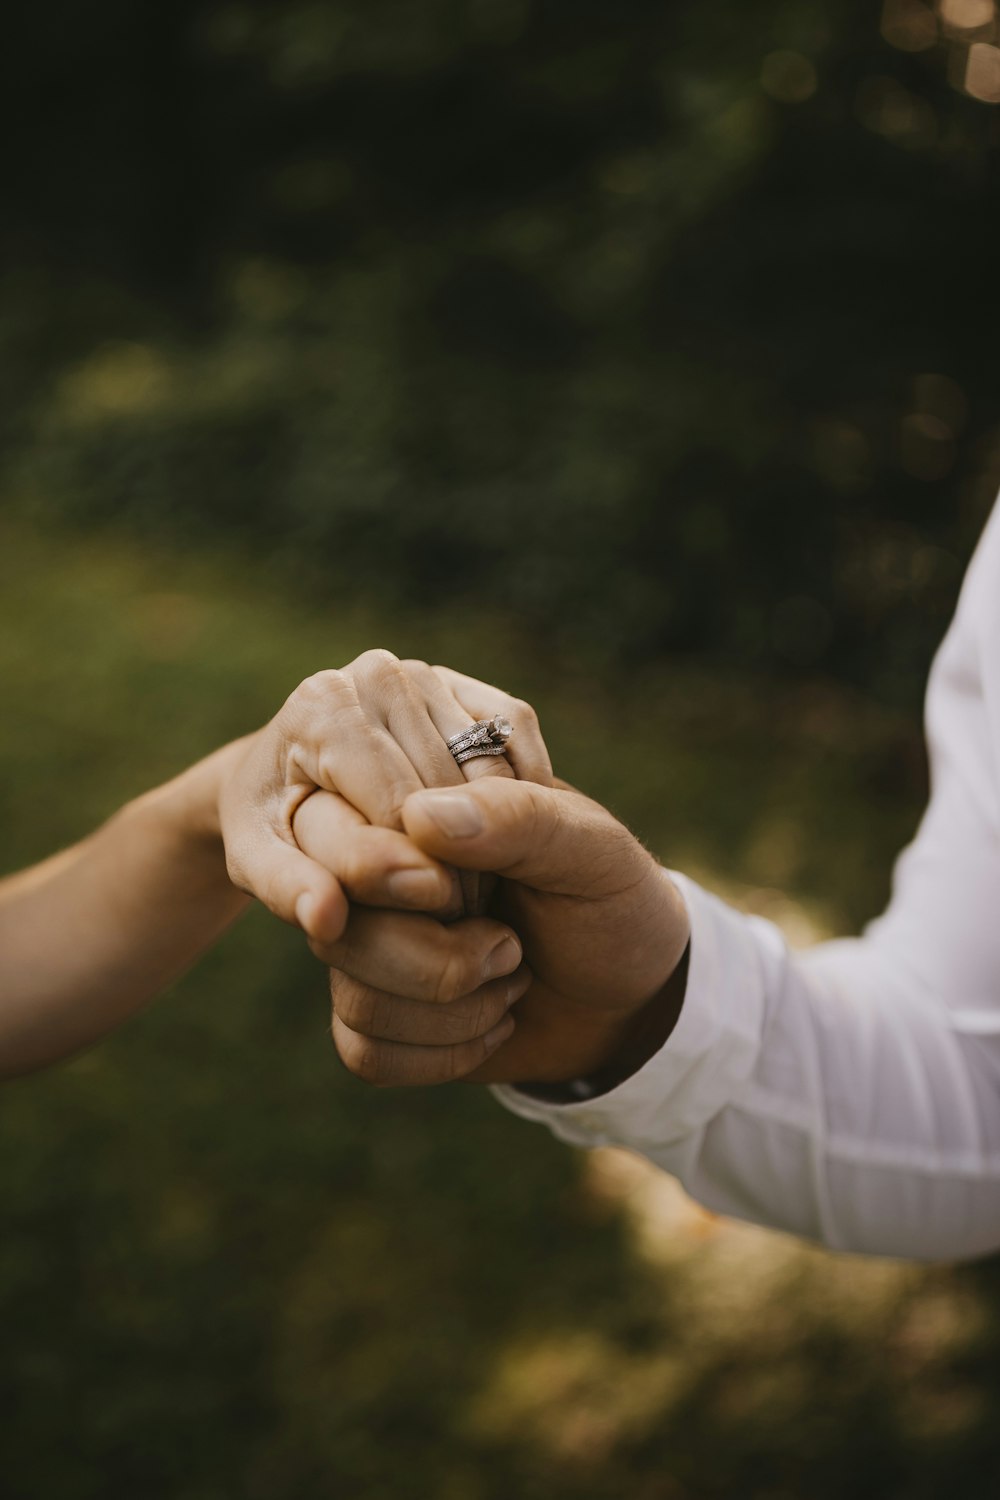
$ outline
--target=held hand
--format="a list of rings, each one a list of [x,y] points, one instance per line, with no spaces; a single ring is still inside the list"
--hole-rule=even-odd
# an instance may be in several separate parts
[[[553,1083],[600,1072],[668,1025],[679,999],[666,988],[686,949],[689,933],[687,911],[675,886],[638,841],[606,810],[573,790],[491,779],[471,786],[416,793],[402,807],[402,824],[413,843],[434,860],[464,869],[496,871],[501,877],[489,918],[444,925],[427,916],[386,912],[353,913],[340,940],[325,951],[333,970],[334,1040],[349,1069],[376,1084],[433,1083],[465,1076],[481,1082]]]
[[[470,895],[438,858],[417,848],[402,832],[402,808],[409,795],[427,786],[463,785],[467,779],[524,776],[550,783],[552,769],[533,713],[528,706],[476,680],[377,650],[367,652],[342,670],[323,671],[301,683],[267,727],[223,751],[217,816],[232,882],[267,905],[276,915],[303,928],[319,952],[344,932],[350,899],[383,907],[457,914],[469,906]],[[515,728],[507,756],[471,760],[458,767],[445,740],[476,719],[502,713]],[[298,819],[304,819],[322,846],[322,859],[311,858],[297,840]]]

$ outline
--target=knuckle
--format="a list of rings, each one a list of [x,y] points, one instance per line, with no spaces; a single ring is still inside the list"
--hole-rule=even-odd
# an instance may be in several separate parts
[[[423,1001],[434,1001],[442,988],[442,962],[431,956],[414,955],[409,971],[409,984],[406,992],[410,998]]]
[[[435,1042],[439,1045],[461,1044],[476,1038],[485,1024],[488,1030],[489,1022],[485,1019],[491,1007],[478,996],[443,1005],[436,1013],[437,1023]]]
[[[434,977],[433,997],[435,1001],[445,1003],[458,999],[469,992],[474,986],[474,981],[470,982],[470,963],[467,957],[456,949],[448,949],[442,957]]]
[[[400,665],[407,676],[417,680],[425,680],[431,672],[431,668],[426,661],[414,658],[408,658],[401,661]]]
[[[453,962],[452,947],[453,939],[446,928],[435,923],[429,925],[423,930],[421,940],[408,951],[406,961],[406,985],[402,992],[408,999],[434,1003],[441,998],[458,998],[451,992],[453,984],[450,972]]]
[[[528,701],[518,698],[510,698],[507,706],[508,716],[520,727],[527,730],[536,729],[539,723],[537,711]]]
[[[342,1038],[339,1050],[341,1058],[350,1073],[369,1084],[376,1085],[386,1082],[386,1050],[383,1045],[373,1039],[349,1032],[347,1037]]]
[[[394,682],[401,676],[403,671],[402,664],[395,654],[384,648],[372,648],[359,656],[352,665],[352,669],[355,674],[376,685]]]
[[[303,679],[286,701],[278,717],[280,725],[293,742],[314,742],[323,734],[322,726],[332,718],[357,707],[357,695],[353,684],[343,671],[336,669],[326,669]]]
[[[326,737],[316,757],[316,765],[321,785],[330,788],[339,788],[343,767],[342,763],[344,742],[348,743],[352,753],[376,762],[381,747],[376,727],[359,713],[348,721],[342,721],[339,735]]]
[[[360,1035],[371,1036],[375,1033],[378,1007],[377,997],[373,992],[359,985],[344,985],[335,1003],[335,1011],[339,1018],[354,1032]]]
[[[343,672],[338,669],[323,669],[302,680],[292,695],[292,700],[304,706],[312,707],[333,697],[342,696],[349,688],[349,683]]]

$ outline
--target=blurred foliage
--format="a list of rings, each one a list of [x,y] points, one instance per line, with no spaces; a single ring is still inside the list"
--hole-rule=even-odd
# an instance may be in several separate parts
[[[614,806],[658,853],[805,933],[854,929],[884,901],[891,858],[917,817],[925,774],[913,706],[1000,473],[999,382],[990,321],[997,219],[996,24],[991,0],[727,0],[430,0],[50,2],[6,14],[0,80],[9,120],[0,252],[0,681],[0,829],[11,869],[83,833],[122,800],[271,713],[300,676],[378,643],[469,669],[537,700],[561,772]],[[932,1500],[992,1498],[1000,1471],[1000,1300],[994,1263],[950,1272],[858,1263],[695,1218],[674,1231],[621,1195],[622,1171],[568,1152],[470,1089],[386,1096],[340,1073],[327,1041],[323,981],[294,935],[254,914],[165,1001],[93,1054],[0,1092],[0,1444],[3,1500],[220,1500],[408,1500],[621,1500]]]
[[[654,1173],[647,1219],[620,1168],[570,1152],[472,1089],[379,1093],[340,1071],[327,1038],[324,978],[294,933],[255,912],[169,996],[107,1043],[63,1067],[0,1089],[0,1442],[3,1500],[218,1500],[425,1499],[518,1500],[843,1500],[987,1499],[1000,1465],[1000,1334],[995,1266],[926,1271],[827,1255],[761,1232],[663,1217],[654,1196],[670,1182]],[[773,882],[800,895],[816,923],[850,924],[881,900],[890,857],[918,811],[914,787],[895,772],[911,742],[897,717],[836,688],[793,692],[762,679],[728,682],[679,667],[597,696],[499,630],[439,618],[310,605],[222,547],[196,558],[95,533],[85,540],[0,526],[0,811],[4,860],[12,869],[83,833],[125,797],[262,719],[305,671],[382,639],[401,652],[451,656],[540,699],[550,742],[571,778],[605,795],[664,857],[725,877],[756,909],[773,911]]]
[[[969,40],[993,58],[991,0],[945,0],[941,24],[923,0],[888,0],[881,16],[870,0],[623,0],[614,7],[588,0],[227,0],[79,5],[56,0],[12,13],[0,66],[10,121],[0,290],[0,376],[6,504],[75,522],[118,516],[148,535],[241,534],[304,585],[395,603],[484,599],[595,663],[645,662],[669,647],[735,667],[829,670],[912,708],[1000,470],[1000,387],[991,316],[1000,195],[995,190],[999,113],[960,88]]]

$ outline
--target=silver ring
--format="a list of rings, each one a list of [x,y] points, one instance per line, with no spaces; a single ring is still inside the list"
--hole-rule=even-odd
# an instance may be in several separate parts
[[[504,755],[508,741],[513,733],[513,727],[508,719],[499,714],[488,720],[478,721],[448,738],[446,742],[449,750],[459,765],[476,757]]]

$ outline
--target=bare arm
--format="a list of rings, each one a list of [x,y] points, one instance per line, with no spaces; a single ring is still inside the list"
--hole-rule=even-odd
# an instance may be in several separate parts
[[[401,663],[388,652],[368,652],[346,669],[319,673],[299,686],[268,726],[208,757],[172,781],[130,803],[87,839],[33,868],[0,881],[0,1078],[25,1073],[67,1056],[118,1026],[188,968],[257,897],[281,918],[300,927],[315,947],[337,939],[347,922],[349,899],[397,909],[461,910],[456,876],[412,844],[401,831],[401,804],[415,789],[464,780],[443,739],[469,722],[471,712],[420,663]],[[320,863],[302,852],[292,832],[294,813],[319,789],[337,794],[338,828]],[[519,734],[520,753],[529,772],[545,777],[549,764],[537,729],[526,723]],[[512,774],[509,766],[473,760],[470,774]],[[476,1029],[470,1039],[470,1063],[485,1057],[482,1033]]]
[[[229,881],[217,809],[220,776],[237,747],[227,747],[168,784],[132,802],[87,839],[35,867],[0,882],[0,1077],[24,1073],[68,1054],[110,1031],[186,970],[244,909],[249,899]]]

